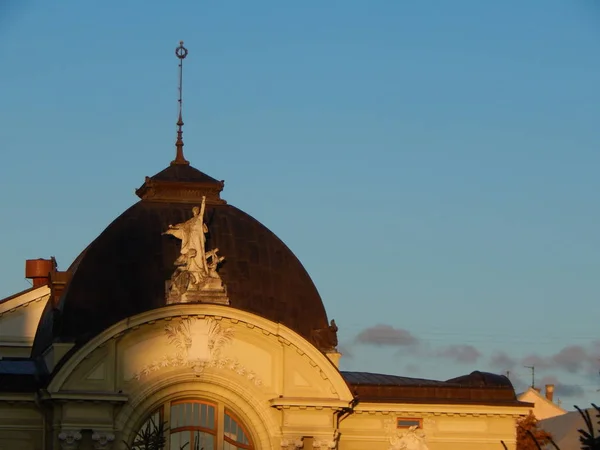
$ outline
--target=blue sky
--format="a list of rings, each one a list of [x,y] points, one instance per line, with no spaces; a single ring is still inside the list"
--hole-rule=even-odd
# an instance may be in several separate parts
[[[600,214],[597,205],[600,132],[600,6],[594,1],[543,0],[490,2],[464,0],[421,2],[395,1],[180,1],[171,5],[161,1],[47,2],[40,0],[8,0],[0,8],[1,109],[0,145],[3,150],[1,204],[5,219],[1,221],[0,298],[26,287],[24,259],[55,255],[62,269],[124,209],[136,201],[133,190],[173,159],[177,103],[177,61],[173,50],[182,38],[190,53],[185,62],[184,105],[186,156],[198,168],[226,182],[224,197],[267,225],[297,253],[318,286],[329,314],[340,328],[344,368],[444,379],[479,369],[510,373],[519,388],[530,378],[525,365],[535,364],[538,382],[555,381],[564,407],[598,401],[600,350],[598,326],[600,282]]]

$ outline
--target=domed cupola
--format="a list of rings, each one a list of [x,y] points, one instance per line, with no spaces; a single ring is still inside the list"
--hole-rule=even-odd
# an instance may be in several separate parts
[[[55,304],[49,303],[43,314],[34,343],[33,354],[40,355],[53,341],[72,342],[79,346],[109,327],[126,318],[155,308],[176,307],[180,303],[217,303],[254,313],[272,321],[282,323],[297,332],[323,351],[333,350],[337,346],[336,325],[329,322],[320,296],[308,273],[290,249],[266,227],[249,215],[220,198],[224,183],[192,167],[183,155],[182,121],[180,109],[175,160],[165,169],[146,179],[136,193],[141,199],[117,218],[87,247],[70,268],[71,278],[60,300]]]

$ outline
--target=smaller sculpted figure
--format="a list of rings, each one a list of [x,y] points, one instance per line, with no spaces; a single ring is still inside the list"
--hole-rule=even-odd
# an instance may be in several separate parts
[[[317,329],[312,330],[311,335],[311,340],[313,344],[318,348],[324,350],[333,350],[337,347],[338,343],[337,334],[338,328],[334,320],[331,320],[331,324],[323,328]]]
[[[332,343],[333,347],[337,347],[338,345],[338,341],[337,334],[338,328],[335,322],[336,321],[332,319],[328,328],[330,339],[331,344]]]
[[[171,283],[168,295],[168,303],[172,303],[177,299],[181,299],[192,286],[199,284],[200,280],[199,272],[194,258],[197,255],[195,249],[191,249],[188,253],[179,256],[174,263],[176,269],[171,278]]]

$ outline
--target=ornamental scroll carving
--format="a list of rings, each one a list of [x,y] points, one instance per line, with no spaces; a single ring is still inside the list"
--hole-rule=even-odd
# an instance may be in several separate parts
[[[281,450],[295,450],[300,449],[304,447],[303,437],[284,437],[281,441]]]
[[[325,450],[325,449],[329,450],[338,449],[338,443],[340,436],[339,430],[334,430],[333,438],[329,437],[315,437],[313,441],[313,449]]]
[[[204,214],[207,197],[203,196],[201,206],[192,208],[193,217],[187,221],[174,225],[170,225],[163,235],[171,235],[181,240],[181,248],[179,257],[174,262],[176,268],[168,284],[166,295],[167,304],[197,302],[229,304],[225,287],[218,272],[219,266],[225,258],[218,255],[219,249],[206,250],[206,235],[208,228],[204,221]]]
[[[171,324],[165,326],[164,330],[169,346],[172,351],[144,366],[132,375],[137,381],[153,373],[169,367],[189,367],[199,376],[206,368],[225,369],[230,370],[243,377],[256,386],[262,386],[262,381],[254,371],[248,369],[236,359],[222,356],[220,351],[232,342],[234,334],[233,328],[223,326],[222,322],[212,318],[200,319],[193,317],[175,321]]]
[[[115,439],[115,435],[113,433],[101,431],[95,431],[92,435],[92,439],[95,450],[110,450]]]
[[[313,441],[313,449],[317,450],[326,450],[337,449],[337,442],[336,440],[326,439],[316,439],[314,440]]]
[[[81,432],[73,430],[69,430],[67,431],[63,431],[59,433],[58,438],[62,450],[73,450],[77,449],[82,438]]]

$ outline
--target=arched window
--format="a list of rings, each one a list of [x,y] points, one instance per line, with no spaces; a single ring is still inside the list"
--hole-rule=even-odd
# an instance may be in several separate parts
[[[224,431],[224,441],[223,450],[253,449],[251,442],[243,426],[229,410],[225,410]]]
[[[234,413],[221,404],[202,400],[192,400],[180,400],[169,402],[153,412],[139,430],[130,449],[135,450],[163,449],[168,450],[255,450],[250,436],[241,421],[236,417]]]

